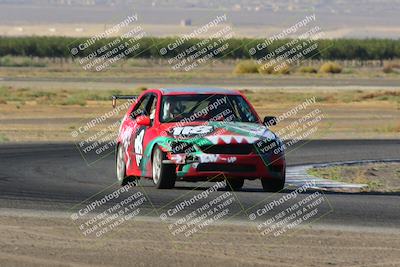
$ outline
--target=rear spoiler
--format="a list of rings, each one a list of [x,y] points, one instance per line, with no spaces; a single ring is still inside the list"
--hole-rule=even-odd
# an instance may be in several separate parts
[[[114,109],[116,106],[117,99],[121,99],[136,100],[138,97],[138,95],[113,95],[112,98],[112,105]]]

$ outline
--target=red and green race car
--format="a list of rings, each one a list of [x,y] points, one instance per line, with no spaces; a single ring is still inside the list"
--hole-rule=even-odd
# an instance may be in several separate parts
[[[284,143],[267,127],[276,123],[276,117],[266,117],[262,121],[246,97],[238,91],[215,88],[163,88],[161,89],[150,89],[143,92],[130,107],[123,119],[119,131],[116,148],[116,175],[120,184],[124,185],[141,177],[152,179],[156,187],[162,189],[173,188],[176,181],[217,181],[226,180],[230,189],[239,190],[243,185],[245,179],[260,179],[264,191],[275,192],[284,188],[286,164],[284,153]],[[114,100],[123,97],[113,96]]]

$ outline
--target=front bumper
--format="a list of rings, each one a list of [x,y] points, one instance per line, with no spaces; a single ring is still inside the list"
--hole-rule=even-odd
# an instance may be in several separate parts
[[[168,154],[168,158],[162,162],[165,164],[175,164],[176,166],[177,177],[186,180],[205,180],[219,175],[222,173],[227,178],[261,179],[280,179],[285,172],[286,164],[284,154],[283,152],[276,154],[272,153],[264,154],[251,154],[245,155],[223,154],[208,154],[204,153],[193,155],[189,154]]]

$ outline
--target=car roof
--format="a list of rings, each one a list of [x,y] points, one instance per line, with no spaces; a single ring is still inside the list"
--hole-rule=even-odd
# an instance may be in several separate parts
[[[233,94],[237,95],[239,93],[237,92],[238,91],[221,88],[199,88],[187,87],[184,87],[180,88],[160,88],[161,93],[165,95],[174,94]]]

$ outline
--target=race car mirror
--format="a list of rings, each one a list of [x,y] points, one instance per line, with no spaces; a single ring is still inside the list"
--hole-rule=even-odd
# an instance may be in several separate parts
[[[115,108],[116,106],[116,102],[117,102],[115,97],[112,97],[112,107]]]
[[[136,119],[137,124],[139,125],[146,126],[150,126],[151,122],[150,121],[150,117],[142,115],[140,117],[139,115]]]
[[[112,107],[114,108],[116,107],[117,99],[123,99],[133,101],[134,101],[139,97],[136,95],[114,95],[110,98],[112,98]]]
[[[264,121],[263,121],[266,126],[270,126],[278,124],[277,123],[277,118],[273,116],[266,116],[265,118],[264,116]]]

